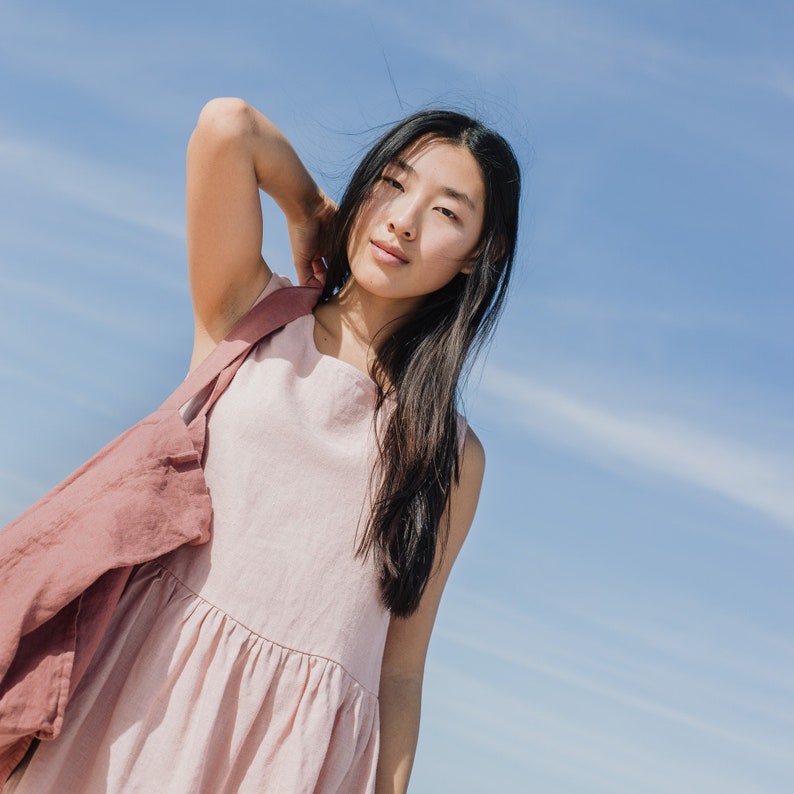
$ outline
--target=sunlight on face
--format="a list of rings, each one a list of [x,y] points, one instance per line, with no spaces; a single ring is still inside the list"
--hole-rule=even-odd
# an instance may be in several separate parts
[[[421,139],[386,166],[355,221],[348,246],[348,256],[353,277],[359,287],[379,297],[399,300],[416,299],[440,289],[460,273],[470,272],[483,227],[485,190],[479,165],[467,148],[431,136]]]

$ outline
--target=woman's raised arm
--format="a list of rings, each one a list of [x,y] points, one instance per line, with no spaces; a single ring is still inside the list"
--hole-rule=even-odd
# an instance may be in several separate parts
[[[335,208],[312,178],[285,137],[265,116],[240,99],[222,98],[210,101],[202,110],[188,146],[187,157],[187,248],[190,283],[195,319],[195,342],[191,366],[196,366],[251,306],[269,280],[271,272],[261,253],[263,228],[259,188],[271,195],[284,213],[287,221],[299,283],[319,283],[324,273],[319,258],[323,253],[324,231]]]

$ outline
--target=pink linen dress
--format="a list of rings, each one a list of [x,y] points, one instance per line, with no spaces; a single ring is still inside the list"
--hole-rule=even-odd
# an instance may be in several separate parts
[[[372,560],[355,554],[369,508],[369,479],[376,453],[372,419],[377,389],[367,375],[348,364],[319,353],[314,342],[314,319],[311,313],[291,323],[256,345],[210,414],[205,472],[214,508],[213,538],[203,546],[186,546],[136,569],[96,656],[68,708],[60,738],[40,744],[29,763],[12,776],[4,791],[17,794],[131,792],[186,794],[340,792],[373,792],[379,740],[378,686],[389,613],[380,605],[377,575]],[[274,275],[263,295],[290,282]]]

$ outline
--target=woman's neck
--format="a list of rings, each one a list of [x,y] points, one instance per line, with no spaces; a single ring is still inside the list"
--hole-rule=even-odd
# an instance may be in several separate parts
[[[396,326],[415,306],[415,301],[397,301],[376,296],[360,288],[351,277],[340,292],[315,310],[315,343],[320,352],[341,359],[368,373],[376,351],[378,334],[387,326]]]

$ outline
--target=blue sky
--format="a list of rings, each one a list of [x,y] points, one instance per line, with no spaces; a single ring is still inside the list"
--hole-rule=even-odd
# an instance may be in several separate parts
[[[480,511],[449,585],[431,648],[413,792],[677,793],[794,791],[794,321],[794,149],[794,6],[788,3],[578,2],[350,2],[129,4],[118,9],[99,2],[33,3],[5,0],[0,7],[0,448],[0,523],[9,520],[107,441],[161,401],[186,369],[192,328],[185,275],[183,186],[185,145],[202,104],[215,95],[241,95],[270,115],[288,135],[324,187],[334,195],[377,127],[426,104],[453,104],[480,115],[510,138],[526,167],[518,278],[497,339],[467,389],[466,412],[487,449],[488,466]],[[277,270],[291,274],[288,244],[277,214],[266,201],[266,257]]]

